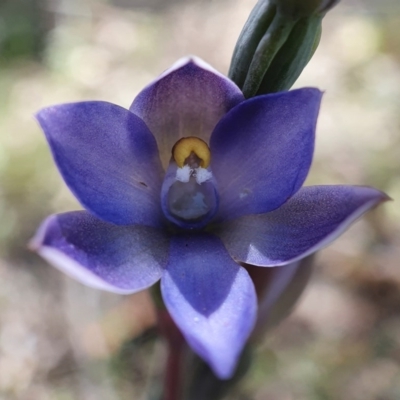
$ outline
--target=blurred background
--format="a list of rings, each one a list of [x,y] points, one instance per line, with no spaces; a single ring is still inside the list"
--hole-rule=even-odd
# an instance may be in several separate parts
[[[0,400],[104,400],[147,399],[157,387],[166,353],[164,344],[148,337],[132,340],[154,323],[154,315],[146,293],[123,297],[88,289],[64,276],[27,250],[27,243],[44,217],[52,213],[81,208],[60,178],[33,114],[42,107],[58,103],[93,99],[109,101],[128,108],[137,92],[180,57],[195,53],[226,75],[235,41],[256,0],[0,0]],[[269,333],[256,351],[256,358],[247,377],[230,396],[230,400],[400,400],[400,209],[398,201],[393,201],[368,214],[332,245],[318,255],[312,281],[291,316]],[[325,18],[321,45],[295,86],[316,86],[325,91],[318,127],[315,159],[307,184],[348,184],[371,185],[385,191],[395,200],[400,199],[400,7],[399,1],[345,0]]]

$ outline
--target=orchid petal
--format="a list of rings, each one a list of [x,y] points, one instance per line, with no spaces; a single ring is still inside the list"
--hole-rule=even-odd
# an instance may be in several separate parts
[[[293,262],[313,253],[329,244],[347,229],[356,219],[369,210],[388,198],[385,194],[373,188],[352,186],[312,186],[303,188],[285,204],[277,210],[266,214],[245,216],[233,221],[222,223],[218,230],[218,235],[222,240],[232,257],[239,261],[260,266],[276,266],[283,265]]]
[[[121,294],[134,293],[149,287],[159,280],[168,259],[168,240],[163,233],[154,228],[136,225],[123,227],[103,222],[85,211],[78,211],[50,216],[43,222],[36,235],[30,243],[30,247],[55,267],[84,284],[91,287]]]
[[[193,56],[179,61],[157,79],[145,88],[135,99],[130,110],[144,120],[156,138],[164,167],[167,168],[171,155],[172,146],[182,137],[193,136],[199,137],[208,143],[212,131],[216,124],[225,113],[244,99],[243,95],[238,87],[232,82],[203,61]]]
[[[192,235],[174,237],[171,241],[170,259],[161,281],[161,288],[164,301],[168,310],[193,350],[208,363],[219,378],[226,379],[232,376],[240,353],[255,323],[257,304],[254,286],[246,270],[233,261],[218,238],[210,235]]]
[[[132,113],[116,105],[104,102],[83,102],[55,106],[44,109],[38,113],[37,117],[46,135],[56,163],[66,183],[84,207],[103,220],[121,225],[138,224],[158,226],[161,214],[159,196],[162,179],[162,169],[155,140],[143,121]]]
[[[244,265],[256,287],[260,282],[258,294],[257,292],[259,302],[257,322],[251,337],[253,339],[256,337],[262,337],[266,331],[275,326],[290,313],[309,282],[312,274],[314,255],[311,255],[302,259],[281,267],[264,268],[247,264]],[[261,284],[264,287],[260,288]]]
[[[299,190],[307,175],[312,159],[316,124],[321,97],[321,92],[313,87],[262,96],[245,101],[230,111],[215,128],[210,141],[211,156],[211,167],[219,186],[220,202],[219,219],[232,219],[243,215],[269,212],[279,207]]]

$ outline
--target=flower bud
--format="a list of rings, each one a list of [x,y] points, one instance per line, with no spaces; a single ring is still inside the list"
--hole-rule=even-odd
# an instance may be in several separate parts
[[[285,15],[290,16],[293,18],[301,18],[306,17],[317,14],[324,14],[335,5],[340,1],[338,0],[271,0],[270,2],[276,6],[279,12]]]
[[[318,15],[300,19],[293,28],[287,40],[276,54],[264,76],[258,88],[256,95],[278,92],[290,89],[312,57],[319,43],[322,28],[321,24],[322,20],[321,16]]]
[[[319,42],[321,31],[321,22],[326,12],[336,4],[339,0],[259,0],[248,19],[237,42],[230,67],[229,76],[242,90],[246,98],[268,93],[287,90],[291,87],[311,58]]]

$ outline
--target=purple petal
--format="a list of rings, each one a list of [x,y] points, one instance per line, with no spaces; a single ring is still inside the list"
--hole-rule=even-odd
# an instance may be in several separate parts
[[[154,228],[136,225],[123,227],[104,222],[84,211],[77,211],[47,217],[30,243],[30,247],[37,252],[51,264],[73,278],[88,286],[116,293],[133,293],[144,289],[152,285],[159,280],[168,259],[168,240],[161,232]]]
[[[232,260],[223,245],[218,238],[210,235],[193,235],[174,237],[171,242],[170,259],[166,271],[161,280],[161,287],[163,298],[168,310],[193,350],[208,363],[219,378],[226,379],[232,376],[240,353],[254,325],[257,309],[257,302],[254,286],[247,272]]]
[[[284,265],[302,258],[324,247],[330,243],[346,230],[354,221],[371,208],[388,199],[385,194],[373,188],[352,186],[314,186],[303,188],[279,209],[266,214],[245,216],[238,219],[221,224],[218,233],[232,257],[238,261],[261,266],[273,266]]]
[[[138,224],[158,226],[160,219],[161,211],[159,199],[162,179],[162,169],[155,140],[143,121],[132,113],[118,106],[104,102],[82,102],[49,107],[39,112],[37,117],[45,133],[59,169],[66,183],[84,207],[103,220],[121,225]]]
[[[252,340],[255,336],[262,337],[267,330],[275,326],[291,312],[294,306],[304,290],[311,277],[314,255],[309,256],[283,267],[262,268],[255,266],[246,264],[245,266],[257,288],[257,283],[262,281],[264,287],[262,292],[258,293],[259,304],[257,322],[254,330],[252,334]]]
[[[243,215],[263,213],[276,209],[298,191],[307,176],[312,159],[316,124],[321,97],[321,93],[318,89],[306,88],[293,91],[261,96],[243,102],[228,113],[215,128],[210,143],[212,157],[211,167],[219,186],[220,202],[219,218],[232,219]]]
[[[172,146],[182,137],[193,136],[199,137],[208,143],[212,131],[216,124],[225,113],[244,99],[243,95],[238,87],[232,82],[200,59],[191,57],[179,61],[143,90],[135,99],[130,109],[144,120],[156,138],[164,167],[167,168],[171,155]]]

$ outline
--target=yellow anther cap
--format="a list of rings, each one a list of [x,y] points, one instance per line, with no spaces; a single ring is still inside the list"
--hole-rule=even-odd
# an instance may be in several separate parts
[[[185,165],[185,161],[194,153],[200,161],[200,167],[205,168],[209,167],[211,156],[210,150],[207,144],[202,140],[196,137],[185,137],[176,142],[172,150],[172,155],[177,165],[181,168]]]

